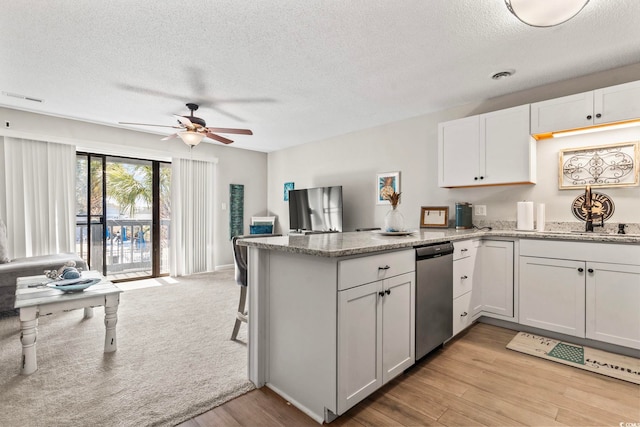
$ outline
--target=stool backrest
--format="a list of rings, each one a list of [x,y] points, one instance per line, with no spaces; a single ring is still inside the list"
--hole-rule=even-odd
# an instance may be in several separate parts
[[[241,235],[232,237],[232,244],[234,260],[236,282],[242,286],[247,286],[247,247],[245,246],[238,245],[238,240],[250,238],[269,237],[273,237],[280,236],[280,234],[254,234],[252,235]]]

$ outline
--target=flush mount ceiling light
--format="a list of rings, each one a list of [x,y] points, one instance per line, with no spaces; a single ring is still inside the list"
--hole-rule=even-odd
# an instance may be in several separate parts
[[[575,16],[585,7],[589,0],[505,0],[506,6],[519,20],[528,25],[536,27],[548,27],[558,25],[569,20]]]
[[[201,142],[205,135],[201,133],[192,131],[183,131],[176,134],[182,139],[184,143],[192,147],[197,145]]]

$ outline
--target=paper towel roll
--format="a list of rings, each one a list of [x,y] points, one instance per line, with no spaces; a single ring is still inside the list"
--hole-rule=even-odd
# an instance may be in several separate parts
[[[544,231],[545,227],[545,204],[540,202],[537,206],[536,228],[540,232]]]
[[[516,228],[519,230],[523,230],[527,231],[534,230],[534,206],[533,202],[527,201],[517,202],[517,223]]]

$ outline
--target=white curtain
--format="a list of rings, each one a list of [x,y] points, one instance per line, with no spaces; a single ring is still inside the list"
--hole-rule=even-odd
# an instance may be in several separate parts
[[[171,194],[171,231],[170,272],[171,276],[182,276],[201,272],[214,271],[215,267],[214,254],[214,190],[215,164],[210,162],[173,158],[172,163]]]
[[[75,146],[48,142],[6,137],[0,137],[0,215],[6,223],[10,258],[44,255],[66,252],[75,252],[75,207],[76,163]]]

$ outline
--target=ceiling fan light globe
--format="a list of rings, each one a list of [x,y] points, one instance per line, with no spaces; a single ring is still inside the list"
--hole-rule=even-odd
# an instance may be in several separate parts
[[[589,0],[505,0],[506,6],[519,20],[528,25],[536,27],[548,27],[558,25],[569,20],[575,16],[585,7]]]
[[[189,131],[184,131],[182,132],[178,132],[178,136],[182,139],[184,143],[192,147],[197,145],[201,142],[205,135],[197,132]]]

